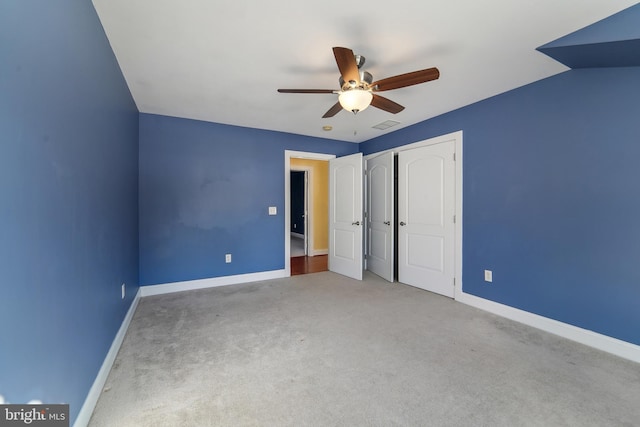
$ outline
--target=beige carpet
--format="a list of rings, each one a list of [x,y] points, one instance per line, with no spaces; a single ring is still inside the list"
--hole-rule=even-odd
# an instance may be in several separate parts
[[[631,426],[640,424],[640,365],[583,346],[501,318],[412,287],[388,283],[368,273],[362,283],[328,272],[284,279],[149,297],[142,299],[89,425],[97,426],[525,426]]]

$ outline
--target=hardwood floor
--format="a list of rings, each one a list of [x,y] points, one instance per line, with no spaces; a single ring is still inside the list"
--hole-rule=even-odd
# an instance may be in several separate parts
[[[291,275],[299,275],[303,274],[319,272],[328,270],[328,255],[319,255],[311,257],[307,256],[291,257]]]

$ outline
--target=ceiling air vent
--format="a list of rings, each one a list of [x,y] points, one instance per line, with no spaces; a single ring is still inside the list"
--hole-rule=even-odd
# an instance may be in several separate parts
[[[391,127],[398,125],[400,122],[392,120],[387,120],[387,121],[380,123],[372,127],[373,128],[381,130],[385,130]]]

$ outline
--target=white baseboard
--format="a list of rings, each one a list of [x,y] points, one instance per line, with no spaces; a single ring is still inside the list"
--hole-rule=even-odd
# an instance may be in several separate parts
[[[141,297],[141,288],[139,288],[117,333],[88,394],[73,425],[75,427],[83,427],[87,426],[89,422],[96,405],[109,374],[125,336]]]
[[[461,297],[456,299],[458,301],[509,319],[559,336],[612,354],[632,361],[640,363],[640,346],[575,326],[538,315],[462,292]]]
[[[328,249],[311,249],[309,252],[309,256],[315,256],[324,255],[328,255]]]
[[[140,288],[142,297],[177,292],[200,289],[231,285],[250,282],[268,280],[286,277],[284,269],[256,273],[252,273],[237,275],[178,282],[164,284],[141,286]]]

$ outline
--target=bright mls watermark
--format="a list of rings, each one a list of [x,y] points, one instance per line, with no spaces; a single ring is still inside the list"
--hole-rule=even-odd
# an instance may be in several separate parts
[[[30,426],[43,427],[69,427],[69,404],[0,404],[0,427]]]

